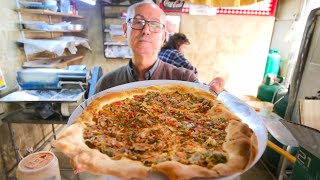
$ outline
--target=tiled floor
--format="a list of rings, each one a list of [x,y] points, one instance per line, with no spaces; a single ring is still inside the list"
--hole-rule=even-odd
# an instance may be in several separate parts
[[[116,178],[109,177],[103,176],[97,176],[87,173],[81,173],[78,175],[74,175],[71,169],[68,158],[61,154],[62,153],[55,152],[55,153],[59,160],[59,163],[61,171],[61,179],[64,180],[119,180]],[[275,178],[268,171],[265,167],[262,161],[258,161],[258,163],[251,168],[251,169],[244,173],[240,176],[232,179],[227,179],[230,180],[258,180],[256,179],[263,180],[275,180]],[[155,180],[154,178],[151,179]],[[157,180],[159,179],[160,180],[158,177]],[[224,180],[226,179],[225,177]]]

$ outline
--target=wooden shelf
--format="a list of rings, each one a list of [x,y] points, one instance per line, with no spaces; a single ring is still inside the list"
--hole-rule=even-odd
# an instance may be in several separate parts
[[[67,56],[62,56],[54,58],[40,58],[33,60],[25,62],[24,61],[23,67],[26,68],[36,68],[34,67],[41,68],[65,68],[69,65],[76,64],[80,64],[80,63],[84,56],[82,55],[69,55]]]
[[[102,9],[102,22],[103,26],[102,26],[104,34],[103,38],[104,55],[106,59],[125,59],[127,60],[132,58],[129,51],[129,47],[128,43],[123,35],[122,29],[122,25],[126,18],[124,12],[126,12],[129,6],[130,6],[129,2],[131,2],[131,0],[113,0],[113,2],[119,2],[117,3],[112,3],[112,4],[101,1],[100,1]],[[121,5],[118,3],[126,2],[127,5]]]
[[[81,32],[85,30],[61,30],[57,31],[59,30],[53,31],[43,31],[37,30],[23,29],[23,31],[33,33],[64,33],[71,32],[69,33],[76,32]]]
[[[104,41],[104,45],[109,46],[128,46],[128,44],[115,42],[109,41],[105,42]]]
[[[105,6],[118,7],[128,7],[131,5],[122,5],[113,3],[109,3],[101,1],[101,6]]]
[[[111,31],[111,30],[107,28],[103,30],[105,31],[103,32],[110,33]],[[117,30],[120,31],[122,32],[122,29]],[[119,34],[119,35],[123,35],[121,34],[123,33]]]
[[[126,19],[126,17],[120,17],[119,15],[119,17],[105,16],[103,17],[106,19],[115,19],[122,20],[122,21]]]
[[[48,10],[42,9],[16,9],[17,12],[23,13],[40,14],[44,15],[57,16],[73,18],[83,18],[83,16],[76,15],[64,13],[56,12]]]
[[[39,117],[35,116],[35,113],[22,112],[24,111],[22,110],[18,111],[16,111],[12,112],[2,119],[3,122],[10,123],[16,123],[35,124],[66,124],[68,120],[68,117],[60,116],[57,114],[53,114],[52,116],[47,119],[42,119]]]

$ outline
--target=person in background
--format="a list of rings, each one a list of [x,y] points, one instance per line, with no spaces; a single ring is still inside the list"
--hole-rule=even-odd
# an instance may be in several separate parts
[[[184,68],[192,70],[195,74],[198,74],[197,68],[192,65],[185,57],[183,53],[185,48],[185,46],[189,45],[190,43],[188,39],[185,34],[181,33],[176,33],[170,37],[168,43],[167,41],[163,47],[162,47],[160,52],[159,55],[159,59],[165,62],[173,65],[177,67],[184,67]]]
[[[151,0],[146,0],[132,5],[128,8],[126,21],[123,25],[123,32],[127,40],[132,52],[132,58],[127,65],[125,65],[117,69],[102,76],[97,83],[95,91],[97,93],[106,89],[119,85],[137,81],[150,80],[178,80],[195,82],[199,82],[195,74],[190,70],[181,67],[177,67],[159,60],[158,55],[166,37],[165,25],[166,21],[166,17],[163,11]],[[212,90],[218,93],[222,91],[224,86],[224,79],[217,77],[209,85]]]

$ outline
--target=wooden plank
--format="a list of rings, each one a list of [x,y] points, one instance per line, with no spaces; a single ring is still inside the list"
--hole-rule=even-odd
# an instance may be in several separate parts
[[[24,62],[23,67],[28,68],[32,68],[36,67],[40,68],[65,68],[70,65],[79,64],[81,60],[82,60],[84,56],[80,55],[71,55],[67,56],[62,56],[55,58],[40,58],[26,62]]]
[[[64,35],[63,32],[48,32],[42,31],[44,32],[39,31],[39,33],[32,31],[24,31],[25,33],[25,38],[34,39],[52,39],[60,37]]]
[[[83,18],[83,16],[76,15],[64,13],[51,11],[50,10],[40,9],[16,9],[17,12],[24,13],[41,14],[45,15],[58,16],[64,17],[77,18]]]
[[[26,32],[39,33],[46,33],[51,32],[49,33],[53,32],[51,33],[56,33],[71,32],[80,32],[84,30],[53,30],[49,31],[49,30],[44,31],[38,30],[24,29],[22,30]]]
[[[320,130],[320,100],[302,100],[300,103],[300,123],[307,126],[311,127],[315,129]]]
[[[29,13],[24,13],[22,18],[22,22],[27,21],[42,21],[46,22],[50,24],[57,23],[61,22],[63,17],[59,16],[47,16],[35,14]]]

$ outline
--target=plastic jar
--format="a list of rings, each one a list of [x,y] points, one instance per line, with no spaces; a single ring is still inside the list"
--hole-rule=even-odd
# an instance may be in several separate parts
[[[39,180],[50,179],[61,180],[59,165],[57,157],[52,152],[48,151],[40,151],[42,152],[33,153],[22,159],[18,165],[17,174],[18,179],[21,180]]]

